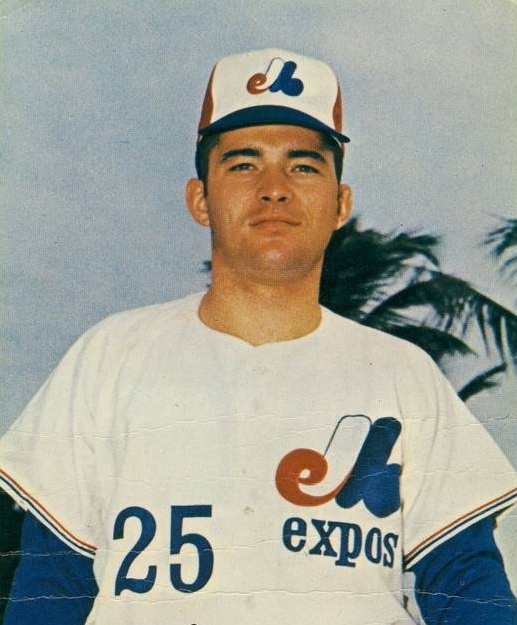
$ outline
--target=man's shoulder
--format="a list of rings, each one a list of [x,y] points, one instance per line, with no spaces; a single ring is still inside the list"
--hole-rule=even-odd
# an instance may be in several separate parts
[[[88,330],[80,339],[89,343],[93,341],[113,344],[120,343],[128,345],[136,341],[149,340],[162,334],[181,330],[182,326],[196,318],[198,306],[203,293],[196,293],[180,299],[117,312],[103,319]]]
[[[364,325],[354,320],[339,315],[327,309],[323,309],[329,338],[335,347],[354,353],[359,353],[373,358],[377,362],[384,361],[394,366],[402,362],[417,362],[434,366],[432,359],[425,351],[410,341],[400,338],[381,330]]]
[[[167,320],[176,319],[196,313],[203,293],[194,293],[178,299],[125,310],[115,313],[103,319],[96,327],[108,326],[156,323],[158,324]]]

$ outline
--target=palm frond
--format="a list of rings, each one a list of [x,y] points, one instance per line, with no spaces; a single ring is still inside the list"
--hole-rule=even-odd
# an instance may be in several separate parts
[[[446,356],[466,355],[474,352],[465,342],[449,333],[433,328],[420,325],[409,325],[402,325],[384,326],[385,330],[391,334],[398,337],[411,342],[425,351],[438,363]]]
[[[488,354],[493,346],[504,361],[511,361],[517,364],[517,315],[478,291],[465,281],[449,275],[437,272],[429,280],[419,281],[398,292],[379,305],[372,313],[383,314],[388,310],[406,309],[412,306],[420,306],[428,311],[427,324],[463,338],[473,323],[479,331]]]
[[[382,314],[389,310],[400,309],[407,309],[414,306],[426,308],[432,315],[433,325],[440,325],[444,331],[452,330],[452,325],[463,319],[467,305],[472,297],[474,289],[465,282],[440,272],[433,272],[428,279],[419,280],[394,293],[375,308],[371,313]]]
[[[490,231],[484,239],[484,243],[490,247],[493,255],[497,258],[499,258],[509,249],[517,246],[517,219],[507,218],[502,218],[503,225]]]
[[[484,240],[484,243],[489,246],[491,253],[500,263],[501,272],[511,277],[517,276],[517,219],[507,218],[502,218],[503,225],[490,231]]]
[[[464,402],[471,398],[474,395],[486,390],[488,390],[498,385],[498,381],[496,378],[507,370],[507,366],[503,363],[489,369],[477,375],[458,391],[458,395]]]
[[[383,234],[374,230],[358,230],[358,219],[353,219],[341,229],[335,233],[326,251],[323,268],[320,292],[320,300],[322,304],[349,318],[360,320],[368,308],[383,301],[388,296],[396,283],[398,288],[404,287],[420,279],[424,272],[438,268],[438,262],[433,250],[438,244],[438,238],[431,235],[415,235],[404,233],[394,234]]]

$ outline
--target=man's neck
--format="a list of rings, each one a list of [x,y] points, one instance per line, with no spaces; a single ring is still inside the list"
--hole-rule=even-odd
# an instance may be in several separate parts
[[[318,281],[308,287],[307,283],[283,284],[270,285],[253,283],[238,284],[215,280],[200,304],[199,313],[201,321],[211,328],[237,337],[255,346],[267,343],[291,340],[305,336],[317,328],[321,319],[321,311],[318,301]]]

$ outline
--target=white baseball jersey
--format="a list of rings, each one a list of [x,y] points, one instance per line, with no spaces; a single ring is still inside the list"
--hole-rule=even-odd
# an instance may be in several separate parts
[[[254,347],[239,339],[207,328],[197,317],[200,294],[174,302],[114,315],[84,334],[0,443],[2,485],[71,548],[92,557],[99,591],[87,624],[212,625],[311,625],[315,624],[380,625],[420,622],[410,599],[411,576],[402,571],[435,547],[477,520],[510,506],[517,496],[517,480],[511,467],[482,426],[470,415],[428,356],[414,346],[342,318],[323,308],[320,327],[304,338]]]

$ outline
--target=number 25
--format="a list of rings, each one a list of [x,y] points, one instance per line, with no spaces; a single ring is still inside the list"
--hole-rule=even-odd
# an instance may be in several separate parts
[[[178,555],[184,545],[192,545],[198,552],[199,563],[197,577],[191,582],[186,582],[181,576],[181,563],[170,564],[170,580],[173,587],[177,590],[185,593],[196,592],[205,586],[212,575],[214,558],[211,545],[205,537],[197,533],[183,533],[183,520],[187,518],[212,517],[212,505],[191,505],[187,506],[171,506],[170,541],[170,555]],[[141,533],[136,543],[123,559],[115,581],[115,595],[120,595],[123,590],[127,590],[137,593],[145,593],[150,591],[154,585],[156,579],[157,569],[156,565],[150,565],[145,578],[135,578],[128,575],[130,567],[136,559],[150,544],[156,534],[156,521],[152,514],[144,508],[136,506],[131,506],[121,511],[115,521],[113,535],[114,540],[123,538],[125,524],[128,519],[135,518],[139,520],[141,525]]]

